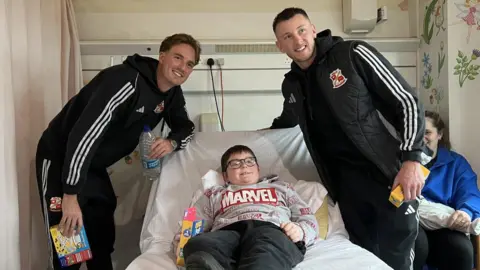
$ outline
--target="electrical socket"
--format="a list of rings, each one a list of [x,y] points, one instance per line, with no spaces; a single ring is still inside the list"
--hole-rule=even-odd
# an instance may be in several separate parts
[[[216,60],[215,58],[215,64],[219,65],[220,66],[226,65],[225,64],[225,59],[221,58],[217,58]]]
[[[292,59],[288,57],[285,57],[284,62],[286,64],[291,64],[292,63]]]

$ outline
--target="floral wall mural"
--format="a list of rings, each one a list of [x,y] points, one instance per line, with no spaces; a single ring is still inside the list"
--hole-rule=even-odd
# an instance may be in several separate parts
[[[457,63],[454,67],[454,72],[453,74],[458,76],[459,86],[462,87],[467,79],[470,80],[475,80],[480,71],[480,65],[471,62],[477,60],[480,56],[480,50],[474,48],[470,56],[466,54],[459,50],[457,56]]]
[[[421,28],[420,37],[421,43],[419,55],[418,75],[419,85],[419,94],[427,110],[435,111],[443,115],[448,115],[448,94],[446,90],[448,87],[448,70],[444,67],[448,65],[448,58],[447,54],[448,48],[447,31],[448,9],[447,0],[424,0],[420,2],[420,9],[423,12],[419,21],[423,24],[419,27]]]
[[[434,36],[438,36],[441,31],[445,31],[446,29],[445,25],[444,25],[446,18],[445,6],[446,0],[432,0],[425,8],[424,16],[423,21],[423,32],[421,36],[424,43],[429,44]]]
[[[478,81],[476,81],[480,70],[480,0],[466,0],[462,1],[454,0],[449,0],[449,14],[452,18],[448,24],[449,60],[451,61],[449,78],[450,82],[450,88],[468,89],[463,91],[473,91],[478,90]]]
[[[424,71],[423,76],[421,79],[421,85],[422,85],[424,89],[430,89],[433,83],[433,79],[431,75],[432,69],[432,64],[430,59],[430,55],[428,53],[424,52],[423,55],[422,64],[423,62],[423,69]]]
[[[451,82],[455,81],[457,87],[463,89],[467,85],[472,83],[478,77],[480,70],[480,0],[420,0],[420,8],[423,12],[420,19],[420,37],[421,43],[418,70],[419,90],[423,92],[421,96],[428,108],[437,110],[446,118],[448,114],[448,92],[453,89]]]
[[[480,169],[480,126],[476,125],[478,121],[476,117],[479,111],[480,89],[480,0],[420,0],[418,10],[422,11],[419,18],[419,31],[420,47],[418,61],[418,91],[426,110],[438,111],[447,124],[449,137],[455,150],[466,156],[473,168],[479,173]]]

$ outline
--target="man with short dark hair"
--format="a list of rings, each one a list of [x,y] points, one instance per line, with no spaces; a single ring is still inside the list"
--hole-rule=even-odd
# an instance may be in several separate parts
[[[323,182],[332,198],[338,202],[347,229],[353,242],[371,251],[393,268],[397,270],[410,269],[414,257],[413,246],[418,231],[417,200],[424,183],[420,164],[429,163],[431,153],[423,143],[425,123],[423,109],[415,93],[405,80],[377,50],[363,41],[345,41],[340,37],[332,36],[330,30],[325,30],[317,34],[305,11],[299,8],[287,8],[277,15],[273,23],[273,30],[277,39],[276,44],[280,51],[287,54],[293,61],[291,71],[286,74],[282,86],[284,101],[282,114],[273,121],[271,128],[288,128],[300,125],[307,146]],[[397,209],[389,200],[390,192],[400,184],[406,201]],[[378,112],[398,131],[399,139],[389,133]]]
[[[161,158],[173,151],[185,148],[193,136],[194,124],[189,118],[185,106],[185,100],[180,85],[186,81],[199,60],[201,49],[199,43],[188,34],[176,34],[166,38],[161,44],[158,60],[136,54],[127,58],[122,64],[104,69],[75,95],[51,122],[39,141],[36,158],[37,179],[45,222],[48,227],[58,224],[63,236],[72,236],[85,224],[86,234],[91,247],[92,259],[87,262],[88,269],[112,269],[111,255],[113,251],[115,236],[114,213],[116,206],[116,197],[106,169],[113,164],[133,151],[145,126],[153,129],[163,118],[171,130],[167,138],[158,138],[152,147],[151,158]],[[56,269],[60,269],[58,257],[49,234],[49,246],[52,250],[50,262]],[[67,269],[79,269],[80,264],[76,264]],[[61,207],[54,204],[50,206],[50,202],[61,202]]]

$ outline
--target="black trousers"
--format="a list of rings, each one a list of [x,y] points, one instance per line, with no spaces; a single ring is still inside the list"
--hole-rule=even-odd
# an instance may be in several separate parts
[[[114,249],[115,234],[114,213],[116,206],[116,198],[108,174],[106,170],[99,170],[90,172],[80,194],[77,195],[83,218],[83,222],[92,253],[92,259],[86,262],[88,270],[106,270],[113,269],[111,258],[111,254]],[[36,161],[36,169],[37,181],[48,240],[48,246],[51,255],[49,259],[50,267],[57,269],[79,269],[81,264],[73,265],[69,267],[61,268],[55,248],[52,244],[52,239],[48,230],[52,226],[60,223],[62,216],[61,212],[51,211],[49,207],[51,197],[63,197],[61,178],[63,161],[54,158],[40,142],[37,150]]]
[[[210,254],[224,269],[255,270],[253,269],[266,270],[291,269],[303,260],[306,249],[303,242],[293,243],[278,226],[267,222],[249,220],[237,222],[217,231],[204,233],[196,236],[190,239],[185,246],[183,251],[186,264],[188,265],[189,261],[189,257],[197,252],[204,252]]]
[[[448,229],[442,229],[430,231],[420,228],[418,236],[415,245],[415,251],[416,255],[414,265],[414,269],[422,270],[424,265],[427,265],[435,267],[439,270],[471,270],[473,267],[474,252],[472,243],[465,233],[460,232]]]
[[[338,177],[335,181],[338,181],[338,203],[345,225],[352,242],[370,251],[395,270],[409,270],[414,261],[414,244],[418,231],[418,215],[417,210],[419,204],[417,200],[405,202],[397,209],[389,200],[390,190],[389,185],[390,181],[374,166],[352,167],[344,167],[335,172]]]

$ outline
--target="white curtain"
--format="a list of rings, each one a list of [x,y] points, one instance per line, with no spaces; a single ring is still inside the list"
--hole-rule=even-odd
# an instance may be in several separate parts
[[[34,161],[37,143],[41,133],[69,98],[77,92],[82,85],[79,39],[71,0],[0,0],[0,209],[1,213],[0,232],[0,269],[16,270],[35,269],[46,269],[48,256],[45,229],[40,209],[40,204],[34,168]]]

